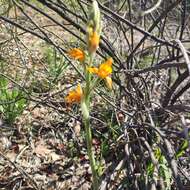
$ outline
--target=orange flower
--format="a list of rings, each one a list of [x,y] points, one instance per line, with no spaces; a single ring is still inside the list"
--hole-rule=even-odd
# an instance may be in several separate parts
[[[83,62],[85,59],[85,55],[84,51],[78,48],[75,48],[70,50],[69,49],[68,54],[70,57],[80,61],[81,62]]]
[[[69,92],[68,96],[65,98],[65,101],[68,103],[79,103],[81,101],[82,97],[83,94],[82,89],[79,83],[77,87],[77,88]]]
[[[91,52],[95,52],[97,49],[99,45],[100,37],[97,32],[90,32],[89,39],[89,51]]]
[[[88,71],[91,73],[97,74],[99,77],[103,79],[109,76],[112,72],[112,66],[113,60],[114,59],[110,58],[107,60],[99,66],[99,68],[92,67],[88,68]]]

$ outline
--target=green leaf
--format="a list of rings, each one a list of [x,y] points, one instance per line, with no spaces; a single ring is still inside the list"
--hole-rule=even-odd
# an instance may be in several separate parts
[[[184,140],[180,147],[178,151],[177,151],[175,156],[177,157],[175,158],[178,158],[184,155],[185,151],[189,146],[189,144],[188,140]]]

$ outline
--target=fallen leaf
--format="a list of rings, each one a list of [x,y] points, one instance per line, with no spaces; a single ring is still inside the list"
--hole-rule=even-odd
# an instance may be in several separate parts
[[[61,156],[55,153],[56,152],[51,152],[50,156],[52,160],[52,161],[56,161],[61,159]]]
[[[77,137],[80,136],[81,126],[78,122],[74,127],[74,130]]]
[[[14,151],[10,151],[8,152],[7,152],[6,156],[10,161],[14,162],[17,155]]]
[[[39,156],[46,156],[52,152],[52,150],[46,147],[47,146],[43,143],[38,144],[34,149],[34,152]]]

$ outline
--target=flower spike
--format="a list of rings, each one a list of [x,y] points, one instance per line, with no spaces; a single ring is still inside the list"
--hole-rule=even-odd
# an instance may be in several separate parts
[[[99,45],[100,39],[101,27],[100,10],[98,6],[98,4],[96,0],[93,0],[92,7],[92,9],[89,16],[89,20],[87,28],[87,39],[88,49],[90,53],[95,53]]]

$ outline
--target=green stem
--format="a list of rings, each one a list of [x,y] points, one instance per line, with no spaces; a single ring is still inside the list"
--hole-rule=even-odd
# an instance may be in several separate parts
[[[85,90],[84,97],[81,107],[82,108],[83,116],[85,127],[86,136],[87,146],[87,151],[89,158],[91,168],[92,172],[92,182],[93,190],[98,190],[98,185],[99,187],[98,181],[98,177],[96,169],[96,164],[92,148],[92,134],[90,124],[89,112],[90,106],[90,89],[91,79],[91,75],[87,70],[86,72],[86,86]],[[94,56],[92,54],[90,57],[90,61],[88,66],[90,67],[92,65],[93,59]]]
[[[96,165],[94,155],[92,149],[92,135],[90,126],[90,122],[89,118],[85,120],[85,128],[86,136],[87,146],[87,150],[89,158],[90,164],[91,167],[93,180],[92,181],[93,190],[98,190],[98,178],[96,170]]]

